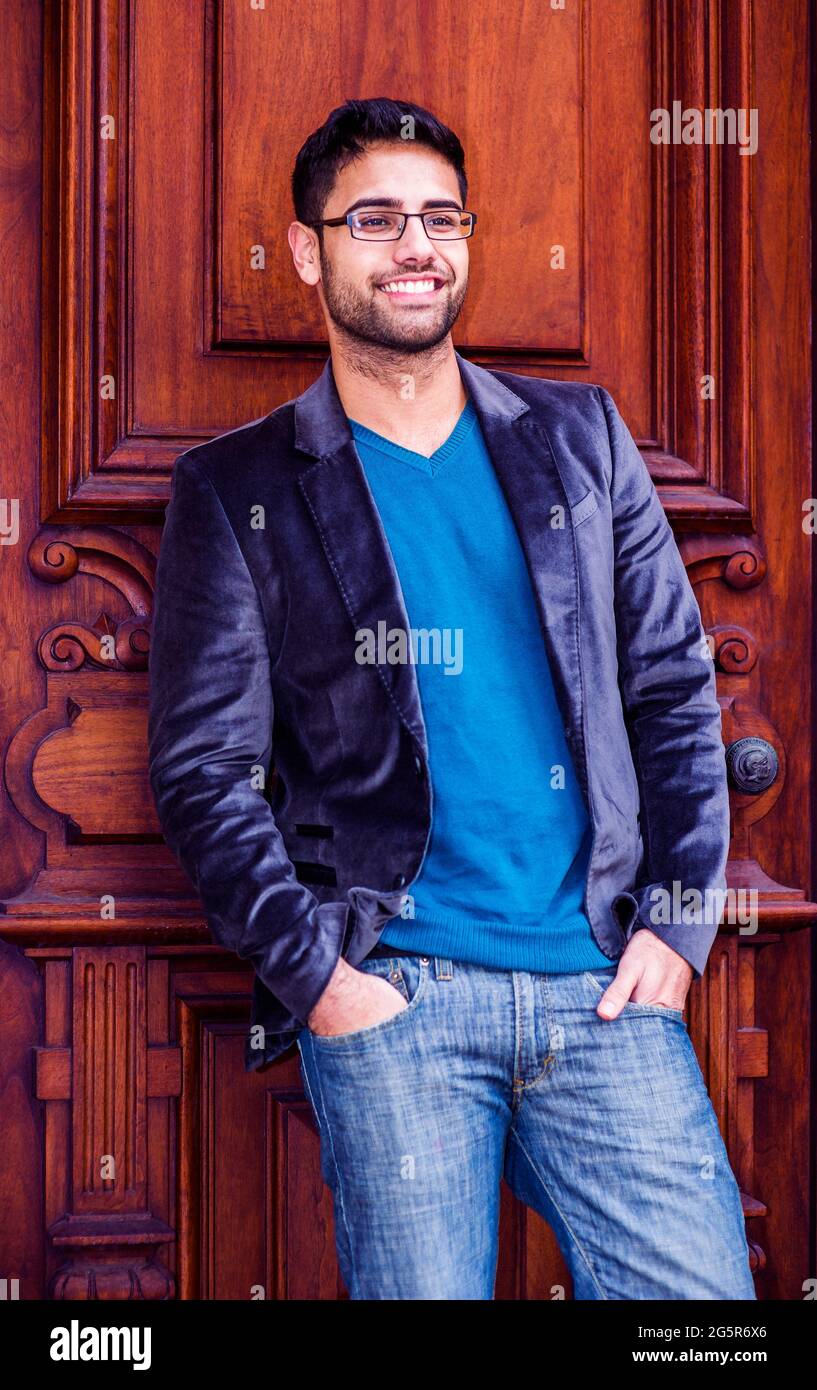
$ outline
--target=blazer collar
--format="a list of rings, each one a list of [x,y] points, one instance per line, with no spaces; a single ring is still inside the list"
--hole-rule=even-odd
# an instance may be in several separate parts
[[[295,401],[295,447],[315,457],[326,457],[352,440],[351,430],[336,388],[330,357],[318,379]],[[455,350],[455,355],[462,379],[480,418],[490,415],[511,421],[529,410],[528,404],[486,370],[470,363]]]

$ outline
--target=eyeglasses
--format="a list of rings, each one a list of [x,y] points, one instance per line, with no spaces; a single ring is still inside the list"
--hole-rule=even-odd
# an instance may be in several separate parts
[[[402,235],[409,217],[422,217],[428,239],[441,241],[467,238],[473,234],[477,219],[477,213],[458,209],[437,209],[409,214],[386,210],[368,210],[348,212],[345,216],[305,224],[313,227],[322,226],[340,226],[347,224],[354,239],[381,241],[398,240]]]

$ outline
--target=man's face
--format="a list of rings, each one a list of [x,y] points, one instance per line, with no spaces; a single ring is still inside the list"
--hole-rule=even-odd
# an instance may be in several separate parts
[[[419,353],[440,343],[448,334],[460,311],[467,288],[469,250],[467,238],[450,241],[429,240],[420,218],[409,217],[400,240],[378,242],[353,239],[347,226],[323,228],[324,242],[319,293],[327,317],[333,324],[359,340],[402,352]],[[453,166],[426,146],[395,142],[370,145],[365,155],[349,164],[338,177],[324,209],[324,218],[341,216],[349,211],[390,206],[401,212],[418,212],[438,206],[463,207]],[[434,289],[428,293],[394,292],[381,288],[388,283],[421,278],[434,279]],[[396,199],[396,204],[383,203],[383,198]]]

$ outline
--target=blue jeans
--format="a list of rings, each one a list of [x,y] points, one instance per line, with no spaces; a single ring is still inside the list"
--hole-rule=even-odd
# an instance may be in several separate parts
[[[322,1176],[333,1194],[337,1250],[342,1276],[352,1299],[492,1300],[497,1262],[500,1180],[551,1225],[570,1270],[575,1299],[754,1300],[755,1294],[738,1188],[681,1010],[629,1002],[616,1020],[602,1020],[594,1008],[617,968],[558,975],[493,969],[434,957],[366,958],[358,968],[391,980],[409,1007],[375,1026],[323,1038],[304,1028],[298,1038],[301,1074],[319,1128]]]

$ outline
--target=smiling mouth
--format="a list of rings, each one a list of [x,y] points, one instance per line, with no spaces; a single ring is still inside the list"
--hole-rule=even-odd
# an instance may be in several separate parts
[[[413,280],[397,280],[384,283],[378,286],[378,291],[397,301],[407,302],[412,299],[421,302],[430,301],[443,287],[446,282],[439,279],[439,277],[430,276]]]

